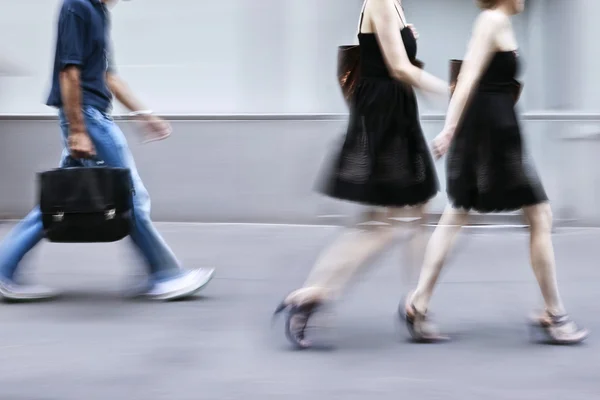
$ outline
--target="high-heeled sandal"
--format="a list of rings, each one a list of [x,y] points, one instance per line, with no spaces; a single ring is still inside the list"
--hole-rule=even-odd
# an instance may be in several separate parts
[[[436,343],[449,340],[448,337],[440,334],[435,324],[433,324],[426,314],[419,311],[416,308],[412,303],[402,302],[399,307],[398,313],[401,320],[404,320],[408,331],[413,341],[417,343]]]
[[[549,344],[562,345],[572,345],[582,343],[589,335],[589,330],[578,327],[567,314],[561,315],[555,315],[547,311],[544,316],[535,318],[531,321],[530,326],[532,338],[536,341]]]
[[[283,311],[287,310],[287,314],[285,324],[285,334],[290,343],[299,349],[306,349],[311,347],[312,345],[311,341],[307,338],[306,332],[308,327],[308,323],[310,319],[314,314],[322,305],[318,300],[300,305],[288,304],[283,301],[276,309],[273,315],[274,318]]]

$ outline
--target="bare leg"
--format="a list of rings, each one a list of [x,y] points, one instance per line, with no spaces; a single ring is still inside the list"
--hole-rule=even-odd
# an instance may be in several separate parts
[[[327,249],[320,256],[302,288],[291,293],[286,299],[286,303],[299,305],[309,302],[329,300],[337,298],[350,280],[356,275],[369,258],[383,250],[386,246],[390,244],[396,235],[396,230],[388,219],[389,210],[365,213],[362,218],[363,222],[347,230]]]
[[[546,341],[555,344],[576,344],[586,339],[589,334],[588,330],[580,328],[570,319],[566,313],[558,290],[554,252],[551,238],[552,220],[551,208],[547,203],[533,206],[526,207],[524,211],[531,228],[530,245],[532,267],[542,293],[546,308],[545,312],[541,316],[534,318],[534,326],[542,331]]]
[[[424,205],[411,209],[407,215],[403,215],[409,221],[403,221],[402,224],[408,235],[408,241],[404,247],[403,252],[405,261],[401,267],[403,292],[406,292],[416,284],[423,261],[425,249],[427,243],[426,238],[425,215],[426,209]]]
[[[547,203],[523,208],[526,218],[530,225],[530,254],[532,267],[536,278],[540,287],[547,311],[555,315],[563,315],[565,311],[559,292],[557,283],[556,274],[555,259],[551,235],[552,223],[552,215],[550,207]]]
[[[403,230],[407,229],[412,236],[409,247],[409,260],[420,260],[422,250],[418,245],[423,241],[421,225],[424,212],[424,205],[411,208],[390,208],[383,210],[366,213],[362,218],[363,222],[344,232],[319,258],[302,288],[291,293],[286,299],[286,303],[299,305],[309,302],[331,300],[339,297],[347,285],[358,273],[371,257],[385,249],[398,235]],[[410,275],[417,267],[409,263],[406,267],[408,271],[406,275]],[[399,219],[409,218],[408,223]]]
[[[382,250],[393,241],[396,235],[396,230],[388,217],[390,210],[370,212],[362,216],[364,222],[343,233],[322,255],[317,261],[307,280],[302,288],[291,293],[277,309],[276,314],[289,307],[288,318],[286,324],[286,334],[289,340],[299,348],[306,348],[312,345],[305,335],[310,318],[322,303],[337,299],[347,285],[369,258]]]
[[[417,311],[426,314],[434,288],[439,276],[448,253],[455,242],[459,231],[466,222],[468,217],[468,213],[462,210],[458,210],[451,207],[447,207],[442,216],[426,248],[424,259],[419,281],[410,301]]]

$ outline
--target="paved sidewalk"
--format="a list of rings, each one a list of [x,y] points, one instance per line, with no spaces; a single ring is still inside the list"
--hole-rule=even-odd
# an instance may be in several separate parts
[[[299,400],[410,399],[431,400],[591,400],[600,398],[598,374],[600,283],[600,230],[558,230],[554,237],[562,292],[572,316],[593,331],[588,344],[572,348],[531,345],[524,323],[528,313],[541,303],[528,260],[526,231],[495,229],[471,230],[462,239],[431,307],[442,328],[456,339],[450,343],[438,345],[417,345],[405,342],[406,333],[394,323],[395,310],[402,294],[400,274],[402,248],[392,249],[374,263],[364,282],[354,287],[338,308],[335,352],[293,352],[286,347],[281,324],[271,329],[270,313],[285,293],[302,283],[319,251],[336,236],[337,227],[161,224],[159,228],[186,265],[218,267],[216,278],[196,300],[166,304],[124,301],[119,291],[140,271],[125,243],[109,245],[43,245],[31,256],[27,270],[38,281],[67,290],[66,296],[55,303],[0,305],[0,400],[228,400]],[[10,226],[0,224],[2,236]]]

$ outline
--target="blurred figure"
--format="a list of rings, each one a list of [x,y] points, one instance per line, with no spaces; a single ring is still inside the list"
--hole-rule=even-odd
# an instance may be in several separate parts
[[[520,85],[515,80],[519,63],[516,40],[510,18],[524,9],[524,0],[488,0],[478,2],[483,10],[476,21],[469,49],[464,60],[455,91],[449,106],[444,128],[434,141],[434,152],[438,158],[449,152],[447,167],[447,190],[451,205],[444,213],[427,247],[418,285],[404,306],[405,317],[411,336],[418,341],[434,341],[446,339],[427,318],[428,305],[445,259],[461,227],[465,224],[469,211],[488,212],[523,209],[530,226],[531,263],[545,302],[546,311],[533,319],[532,324],[552,343],[576,343],[585,339],[589,332],[576,326],[568,317],[559,294],[556,278],[551,232],[552,216],[547,197],[533,166],[529,162],[524,151],[520,130],[514,107],[520,91]]]
[[[408,254],[413,258],[408,264],[419,265],[423,252],[421,224],[425,204],[438,193],[438,182],[431,155],[421,129],[417,103],[413,87],[437,94],[448,94],[448,87],[446,83],[415,66],[417,49],[416,30],[406,23],[401,1],[391,0],[365,0],[358,25],[361,63],[361,76],[354,96],[351,100],[351,114],[344,143],[326,180],[324,193],[333,197],[372,206],[373,210],[362,215],[363,222],[348,230],[321,256],[302,288],[289,294],[275,313],[288,309],[286,334],[293,344],[301,348],[309,347],[311,342],[304,336],[308,320],[320,306],[339,297],[343,289],[370,257],[384,249],[396,236],[400,217],[415,217],[409,225],[413,235]]]
[[[85,159],[96,157],[108,166],[127,168],[131,171],[135,193],[133,197],[134,221],[133,242],[144,258],[148,268],[149,282],[143,289],[143,294],[152,299],[169,300],[190,296],[208,283],[213,274],[213,270],[198,269],[191,271],[183,270],[172,252],[155,229],[150,219],[150,199],[139,175],[124,135],[109,114],[113,95],[139,119],[146,124],[150,137],[156,139],[166,137],[171,132],[168,124],[145,109],[116,74],[109,46],[110,42],[108,1],[98,0],[64,0],[59,13],[52,87],[46,104],[58,108],[64,148],[60,166],[66,165],[68,157],[78,159],[81,165],[88,163]],[[0,247],[0,292],[6,299],[19,300],[49,299],[57,294],[53,289],[26,285],[14,282],[20,260],[44,237],[40,211],[37,206],[7,237]]]

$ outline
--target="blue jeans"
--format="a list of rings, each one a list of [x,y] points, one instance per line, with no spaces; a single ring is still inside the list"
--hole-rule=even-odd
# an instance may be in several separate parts
[[[134,244],[145,260],[151,280],[155,282],[172,278],[181,274],[181,268],[178,261],[173,253],[153,226],[150,217],[150,197],[139,175],[125,137],[110,116],[92,107],[83,107],[83,114],[88,133],[95,147],[97,155],[107,166],[128,168],[131,173],[135,193],[133,197],[134,213],[134,229],[130,236]],[[22,259],[43,237],[43,228],[40,209],[36,206],[8,235],[0,246],[0,278],[12,280]],[[59,116],[62,133],[63,149],[60,166],[64,166],[69,152],[67,144],[68,130],[68,123],[61,109]]]

